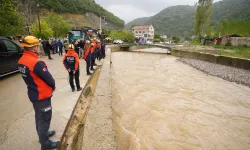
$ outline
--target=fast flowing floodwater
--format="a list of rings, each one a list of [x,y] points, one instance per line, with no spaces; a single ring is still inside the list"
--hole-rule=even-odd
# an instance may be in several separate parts
[[[143,54],[135,53],[119,52],[112,54],[112,76],[113,110],[116,135],[117,149],[120,150],[180,150],[198,150],[200,149],[211,150],[215,149],[222,150],[230,149],[235,150],[243,150],[250,149],[250,88],[225,81],[219,78],[210,76],[177,61],[175,57],[155,54]]]

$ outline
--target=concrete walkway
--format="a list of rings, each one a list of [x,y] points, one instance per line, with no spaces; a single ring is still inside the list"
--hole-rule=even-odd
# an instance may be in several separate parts
[[[20,74],[16,74],[0,79],[0,150],[40,150],[40,145],[36,131],[35,126],[34,114],[33,107],[27,96],[27,90],[26,86],[21,77]],[[62,62],[63,57],[56,54],[52,56],[54,60],[48,60],[46,56],[40,59],[44,60],[48,66],[49,70],[53,76],[56,82],[56,90],[52,99],[53,114],[52,118],[51,129],[57,130],[57,133],[51,140],[60,140],[66,125],[78,98],[81,92],[72,92],[68,82],[68,74],[63,65]],[[86,69],[85,62],[82,58],[80,61],[80,83],[83,88],[89,77],[86,74],[85,67]]]
[[[93,98],[92,102],[86,121],[84,131],[83,143],[82,150],[114,150],[116,149],[115,138],[115,134],[112,114],[111,83],[112,77],[111,79],[110,57],[110,50],[111,49],[107,48],[107,56],[103,63],[97,85],[94,97]]]

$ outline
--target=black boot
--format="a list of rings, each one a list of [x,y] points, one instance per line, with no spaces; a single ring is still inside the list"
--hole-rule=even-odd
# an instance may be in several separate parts
[[[59,147],[60,141],[49,141],[49,144],[45,147],[47,148],[42,148],[42,150],[50,150],[57,149]]]
[[[51,137],[55,135],[57,133],[53,130],[49,131],[47,133],[49,137]]]
[[[82,87],[81,87],[76,90],[78,91],[82,91]]]

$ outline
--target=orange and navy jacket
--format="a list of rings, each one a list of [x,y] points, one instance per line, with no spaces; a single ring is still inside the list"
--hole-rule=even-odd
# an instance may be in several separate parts
[[[93,54],[95,52],[95,48],[93,47],[89,48],[91,49],[91,54]]]
[[[79,68],[79,58],[77,53],[73,50],[68,50],[67,54],[64,56],[63,63],[65,67],[67,70],[69,69],[73,71],[77,71]]]
[[[95,44],[94,45],[92,51],[91,49],[91,53],[92,55],[95,51],[97,46],[97,43],[95,41],[91,43]]]
[[[101,49],[101,44],[99,43],[97,43],[97,47],[100,52]]]
[[[87,47],[85,50],[84,57],[85,60],[87,61],[91,59],[91,47]]]
[[[18,68],[22,76],[22,77],[26,84],[28,89],[28,95],[31,102],[34,102],[48,99],[52,97],[53,90],[55,89],[55,81],[52,76],[49,72],[46,65],[43,61],[39,61],[38,58],[38,54],[34,53],[35,52],[27,51],[25,50],[23,55],[20,59],[18,63]]]

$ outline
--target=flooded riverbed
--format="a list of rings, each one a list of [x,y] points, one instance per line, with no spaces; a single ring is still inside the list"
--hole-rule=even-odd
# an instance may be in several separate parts
[[[250,88],[223,80],[219,78],[207,75],[180,62],[176,61],[175,57],[165,55],[121,52],[112,53],[112,89],[113,111],[116,134],[117,149],[120,150],[178,150],[195,150],[204,149],[208,150],[217,149],[223,150],[227,149],[240,150],[250,149]]]

